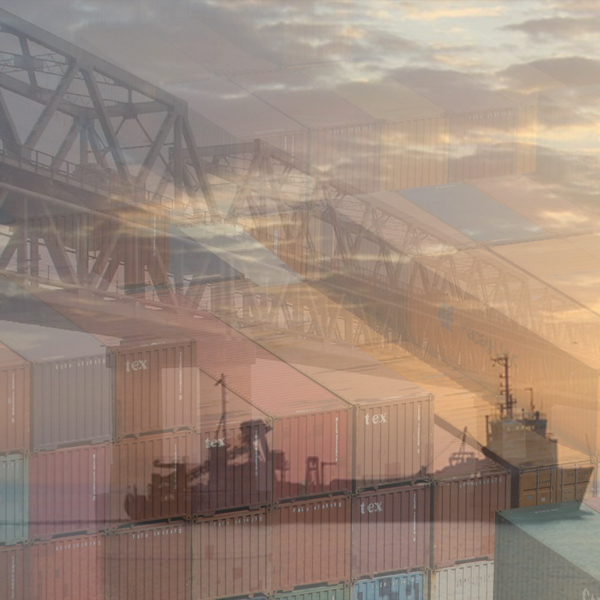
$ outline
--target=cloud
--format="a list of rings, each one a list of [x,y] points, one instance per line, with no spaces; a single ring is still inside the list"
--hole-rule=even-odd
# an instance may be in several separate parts
[[[503,29],[510,31],[519,31],[525,33],[534,40],[538,42],[542,41],[555,42],[560,39],[570,39],[577,38],[586,34],[597,34],[600,30],[600,19],[596,18],[584,18],[562,17],[553,17],[528,20],[518,24],[507,25]]]

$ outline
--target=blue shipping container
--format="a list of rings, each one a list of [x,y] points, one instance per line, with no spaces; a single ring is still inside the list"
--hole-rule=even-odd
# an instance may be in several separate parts
[[[14,454],[0,457],[0,544],[12,544],[27,540],[28,531],[29,496],[28,491],[28,458]]]
[[[414,572],[384,576],[372,579],[356,581],[352,589],[352,600],[424,600],[425,596],[424,587],[424,574],[421,572]]]

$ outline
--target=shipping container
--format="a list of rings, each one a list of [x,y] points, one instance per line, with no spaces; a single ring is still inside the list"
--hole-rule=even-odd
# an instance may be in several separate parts
[[[191,311],[181,308],[176,310],[163,305],[162,310],[156,312],[166,321],[180,328],[197,342],[198,366],[217,380],[224,378],[227,388],[246,399],[271,419],[272,434],[273,488],[274,500],[339,491],[351,491],[352,465],[351,445],[352,435],[352,415],[350,406],[282,360],[267,351],[213,315],[198,307]],[[231,353],[226,353],[219,345],[219,340],[226,340],[227,348],[232,348]]]
[[[32,447],[34,451],[53,448],[67,444],[79,444],[111,440],[114,434],[112,404],[112,375],[106,363],[106,348],[92,336],[86,333],[9,279],[2,277],[0,281],[0,341],[29,361],[31,366],[31,381]]]
[[[38,453],[31,455],[29,461],[29,538],[34,539],[47,538],[59,535],[78,532],[92,534],[108,529],[111,525],[109,507],[107,500],[110,487],[111,452],[109,445],[96,445],[62,449]]]
[[[208,518],[200,519],[192,525],[192,599],[201,600],[249,595],[266,594],[271,590],[271,572],[272,566],[271,543],[271,531],[266,510],[230,513]]]
[[[381,124],[370,115],[331,91],[323,88],[299,71],[279,71],[243,75],[232,78],[235,83],[308,130],[306,161],[315,174],[322,173],[327,177],[335,180],[335,184],[341,191],[349,193],[378,191]]]
[[[434,498],[433,525],[433,567],[438,568],[454,565],[461,561],[479,559],[492,559],[494,554],[495,511],[508,509],[511,505],[510,486],[510,476],[499,468],[497,473],[484,473],[443,481],[436,481],[432,490]]]
[[[31,600],[42,598],[46,600],[77,600],[83,598],[91,600],[105,600],[105,562],[106,538],[101,535],[85,535],[64,537],[47,541],[38,541],[27,546],[25,552],[25,575],[27,591],[26,599]]]
[[[431,600],[493,600],[494,572],[494,561],[479,561],[459,564],[450,567],[436,570],[431,573]]]
[[[348,580],[350,575],[351,527],[351,499],[347,495],[278,504],[272,511],[272,589],[277,592],[290,591],[299,586],[322,584],[335,584]]]
[[[25,600],[25,589],[26,585],[24,573],[25,567],[25,551],[23,545],[13,545],[15,546],[0,547],[0,597],[7,600]]]
[[[198,464],[192,467],[192,510],[194,515],[209,514],[218,511],[264,506],[271,503],[273,491],[273,463],[271,454],[272,442],[272,426],[269,417],[224,385],[215,385],[215,380],[202,371],[199,371],[199,384],[201,403],[201,414],[196,445],[198,456]]]
[[[28,451],[30,447],[30,367],[28,362],[5,346],[0,343],[0,400],[2,407],[0,414],[0,454],[7,453]]]
[[[341,78],[341,74],[335,66],[320,66],[303,69],[302,73],[314,80],[320,87],[330,90],[381,122],[381,138],[379,190],[389,190],[447,183],[448,175],[448,142],[447,119],[442,108],[392,79],[388,78],[358,81]]]
[[[497,516],[497,526],[494,589],[494,600],[562,600],[569,597],[590,599],[600,597],[600,572],[597,559],[597,541],[600,534],[600,514],[577,502],[568,502],[549,507],[533,507],[500,512]]]
[[[125,527],[117,530],[105,538],[105,582],[107,598],[118,600],[192,600],[192,533],[190,523],[174,522],[167,525],[155,525]]]
[[[363,493],[354,498],[352,514],[352,579],[395,571],[423,569],[430,565],[430,538],[431,488],[429,484],[418,484],[413,486],[402,486]]]
[[[322,586],[320,587],[312,586],[292,592],[275,594],[274,598],[277,600],[350,600],[349,595],[349,588],[345,585],[339,585],[335,586]]]
[[[21,455],[12,454],[7,456],[0,456],[0,544],[13,544],[27,540],[29,531],[29,489],[28,485],[29,469],[29,457]]]
[[[175,518],[192,518],[192,487],[191,471],[198,466],[199,436],[190,432],[178,432],[144,436],[136,439],[127,439],[112,446],[112,462],[110,472],[110,513],[112,524],[117,524]]]
[[[371,579],[364,579],[356,582],[352,587],[351,596],[351,600],[386,600],[390,599],[399,600],[425,600],[429,598],[426,579],[423,572],[416,572],[406,573],[394,574]]]
[[[504,95],[497,93],[484,84],[469,76],[452,70],[440,70],[415,69],[396,72],[393,76],[395,80],[444,110],[447,114],[448,182],[457,182],[473,178],[490,177],[531,172],[535,169],[536,102],[520,105],[513,102]]]
[[[274,339],[268,328],[262,336],[258,327],[254,327],[251,335],[255,341],[353,406],[354,429],[353,464],[354,491],[379,485],[427,479],[432,458],[433,429],[433,398],[416,385],[349,344],[310,339],[293,333],[281,333]]]
[[[191,429],[198,423],[198,405],[195,346],[195,342],[175,327],[167,326],[151,312],[131,298],[115,299],[83,292],[76,293],[59,290],[36,292],[36,297],[58,313],[105,344],[108,348],[109,366],[114,372],[115,436],[118,441],[127,436],[168,430]]]

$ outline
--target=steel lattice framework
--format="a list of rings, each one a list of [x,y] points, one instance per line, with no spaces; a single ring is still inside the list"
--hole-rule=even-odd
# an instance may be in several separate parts
[[[360,323],[367,323],[387,340],[406,334],[406,307],[411,298],[432,298],[450,291],[457,303],[474,299],[545,339],[566,347],[576,341],[595,356],[600,356],[600,317],[572,300],[476,244],[464,247],[373,196],[358,194],[263,141],[205,148],[190,127],[186,103],[118,68],[6,12],[0,12],[0,218],[4,229],[0,266],[36,280],[49,277],[65,285],[84,286],[106,292],[141,291],[148,297],[164,290],[172,303],[174,285],[188,301],[229,306],[238,319],[266,321],[273,325],[355,342],[367,338]],[[241,278],[225,284],[211,281],[201,263],[174,282],[170,267],[171,224],[237,223],[305,278],[328,286],[329,302],[290,290],[265,291]]]

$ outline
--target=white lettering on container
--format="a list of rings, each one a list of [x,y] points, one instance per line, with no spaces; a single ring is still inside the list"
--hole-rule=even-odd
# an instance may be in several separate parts
[[[377,414],[374,414],[370,420],[369,418],[369,414],[366,414],[365,417],[366,424],[367,426],[371,424],[372,423],[373,425],[387,423],[387,413],[381,413]]]
[[[130,362],[131,361],[126,361],[126,372],[142,370],[147,370],[147,359],[145,360],[141,360]]]

